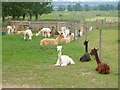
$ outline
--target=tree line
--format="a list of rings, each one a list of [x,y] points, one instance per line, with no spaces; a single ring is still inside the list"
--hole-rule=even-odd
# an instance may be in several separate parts
[[[79,3],[74,4],[76,5],[59,5],[57,11],[66,11],[64,10],[71,11],[89,11],[93,10],[96,11],[94,10],[105,11],[109,11],[118,10],[118,6],[116,5],[117,6],[113,5],[108,5],[110,4],[102,5],[103,4],[96,6],[90,6],[86,4],[87,5],[82,5]]]
[[[38,16],[40,15],[41,16],[43,14],[47,14],[52,12],[53,10],[53,8],[50,2],[2,2],[2,17],[3,21],[4,21],[6,17],[11,16],[12,18],[12,20],[19,20],[22,15],[22,19],[25,20],[25,17],[28,16],[29,16],[30,21],[31,20],[33,15],[34,17],[35,15],[35,19],[38,20]]]

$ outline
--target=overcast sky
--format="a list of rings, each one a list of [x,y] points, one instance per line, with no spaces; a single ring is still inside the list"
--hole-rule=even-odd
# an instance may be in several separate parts
[[[91,1],[92,3],[92,1],[96,2],[107,1],[111,1],[109,2],[113,1],[117,1],[118,2],[120,0],[52,0],[55,1],[59,1],[57,2],[61,1],[59,2],[63,1],[61,2],[68,1],[72,1],[70,2],[77,1]]]

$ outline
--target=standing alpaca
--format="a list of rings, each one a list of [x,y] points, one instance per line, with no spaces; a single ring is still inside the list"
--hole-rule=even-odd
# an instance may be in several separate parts
[[[99,72],[97,73],[104,74],[109,74],[110,70],[110,68],[108,64],[101,62],[98,56],[98,52],[97,54],[98,49],[95,49],[95,48],[91,50],[90,54],[95,56],[97,64],[96,72],[97,71]]]
[[[67,66],[69,64],[75,64],[75,63],[70,57],[66,55],[62,55],[61,50],[62,50],[62,46],[57,46],[58,55],[58,59],[56,64],[54,65],[57,66]]]
[[[50,37],[50,35],[51,29],[49,28],[43,28],[37,33],[36,34],[37,37],[40,33],[42,33],[44,37]]]
[[[59,34],[57,38],[55,39],[45,38],[40,41],[40,45],[58,45],[59,41],[60,43],[61,38],[65,38],[61,35],[63,34]]]
[[[8,32],[9,35],[13,35],[14,31],[14,28],[11,26],[9,25],[7,26]]]
[[[85,62],[86,61],[90,61],[91,60],[90,55],[88,52],[88,41],[86,39],[84,43],[85,47],[85,53],[80,59],[80,61]]]
[[[27,29],[24,33],[24,40],[27,40],[27,37],[30,41],[31,40],[33,35],[31,30],[30,30],[28,26]]]

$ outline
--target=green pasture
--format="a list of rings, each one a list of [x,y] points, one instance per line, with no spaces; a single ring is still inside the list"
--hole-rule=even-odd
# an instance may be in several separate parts
[[[70,19],[75,20],[86,19],[84,20],[88,19],[93,18],[91,19],[95,18],[99,19],[99,17],[109,17],[109,19],[113,17],[118,17],[118,12],[116,11],[75,11],[77,12],[73,11],[74,12],[70,11],[63,11],[65,12],[59,11],[54,11],[54,12],[47,14],[45,14],[39,17],[40,21],[42,18],[43,20],[46,19],[61,19],[65,20],[63,19],[72,20]],[[33,18],[34,20],[34,17]]]
[[[54,64],[55,64],[57,60],[57,56],[56,45],[54,46],[40,46],[39,44],[40,40],[44,37],[40,36],[39,37],[33,36],[33,41],[24,41],[23,39],[23,35],[8,35],[2,36],[2,81],[3,87],[25,87],[48,88],[117,88],[118,86],[118,36],[118,32],[117,27],[107,27],[109,28],[104,28],[102,32],[102,60],[110,65],[111,70],[110,74],[106,75],[103,75],[99,74],[95,71],[96,65],[95,59],[92,55],[91,59],[93,59],[89,62],[80,62],[79,59],[84,53],[84,47],[83,43],[85,38],[85,36],[82,37],[77,40],[71,42],[67,44],[59,44],[63,46],[62,53],[68,55],[74,60],[76,64],[74,65],[69,65],[66,67],[55,67]],[[88,33],[89,45],[89,51],[93,48],[99,48],[99,29],[94,29]],[[57,36],[53,37],[54,38]]]

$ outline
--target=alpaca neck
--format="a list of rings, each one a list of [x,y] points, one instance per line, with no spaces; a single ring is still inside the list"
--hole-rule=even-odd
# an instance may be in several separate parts
[[[61,55],[62,55],[61,51],[59,52],[58,53],[58,57],[60,64],[62,63],[61,59]]]
[[[61,38],[59,35],[56,39],[58,43]]]
[[[95,57],[97,64],[100,64],[101,62],[98,56],[98,53],[96,51]]]
[[[88,44],[85,44],[85,52],[88,52]]]

